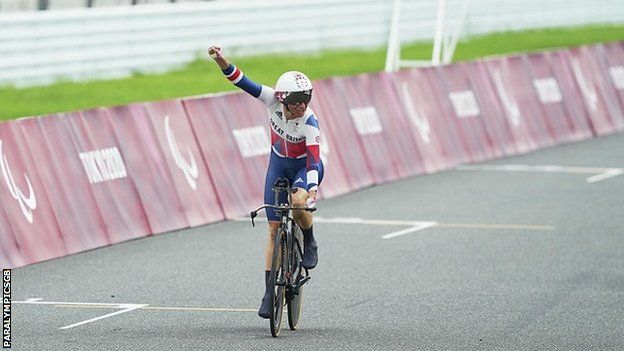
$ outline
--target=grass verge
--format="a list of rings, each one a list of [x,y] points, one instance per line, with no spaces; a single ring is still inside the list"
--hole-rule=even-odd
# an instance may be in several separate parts
[[[60,82],[49,86],[22,88],[0,87],[0,120],[84,109],[100,106],[112,106],[144,101],[153,101],[237,89],[226,81],[213,63],[205,60],[197,60],[182,68],[163,74],[138,74],[124,79],[104,80],[77,83],[71,82]],[[499,33],[465,39],[458,44],[454,60],[470,60],[486,56],[535,51],[556,48],[576,46],[593,43],[624,40],[624,26],[602,25],[586,27],[559,28]],[[352,50],[331,51],[304,55],[272,55],[237,58],[233,60],[255,81],[271,85],[284,70],[303,70],[312,79],[320,79],[332,76],[342,76],[383,70],[385,59],[385,47],[370,51]],[[428,59],[431,55],[431,43],[416,43],[403,47],[402,59]]]

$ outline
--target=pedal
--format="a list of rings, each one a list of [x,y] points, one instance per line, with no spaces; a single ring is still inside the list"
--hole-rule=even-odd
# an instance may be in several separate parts
[[[288,292],[286,293],[292,297],[298,295],[300,289],[307,281],[311,279],[309,276],[305,276],[307,277],[302,277],[302,279],[297,280],[297,282],[293,285],[289,286]]]
[[[306,282],[310,280],[312,278],[309,276],[305,276],[304,278],[299,281],[298,287],[299,287],[303,286]]]

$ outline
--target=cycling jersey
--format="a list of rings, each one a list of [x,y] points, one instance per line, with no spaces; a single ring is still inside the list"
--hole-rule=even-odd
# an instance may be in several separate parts
[[[267,107],[271,131],[271,138],[272,152],[281,158],[300,160],[306,159],[305,166],[307,170],[305,175],[307,186],[303,186],[309,191],[316,190],[320,182],[319,170],[322,165],[320,157],[320,133],[317,120],[312,109],[308,107],[303,116],[295,119],[287,120],[282,111],[282,105],[277,99],[273,88],[253,82],[236,66],[231,64],[227,69],[223,70],[224,75],[234,84],[251,95],[263,102]]]

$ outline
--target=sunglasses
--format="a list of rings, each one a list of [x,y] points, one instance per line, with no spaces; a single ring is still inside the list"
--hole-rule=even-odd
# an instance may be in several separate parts
[[[312,92],[310,91],[304,91],[302,92],[293,92],[283,98],[284,103],[288,104],[297,105],[303,102],[303,103],[308,104],[311,100],[312,96]]]

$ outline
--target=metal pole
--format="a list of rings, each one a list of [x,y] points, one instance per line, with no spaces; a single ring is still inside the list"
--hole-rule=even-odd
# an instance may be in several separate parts
[[[445,48],[444,57],[444,63],[447,64],[451,62],[462,30],[469,11],[470,0],[465,0],[464,5],[459,23],[458,23],[452,36],[450,44]]]
[[[445,11],[445,0],[438,0],[438,8],[437,21],[433,52],[432,57],[432,64],[439,65],[440,61],[441,53],[442,37],[444,29]]]
[[[395,0],[394,4],[390,26],[390,30],[387,51],[385,67],[385,72],[393,72],[397,70],[398,62],[400,58],[400,38],[399,34],[400,26],[400,16],[401,0]]]

